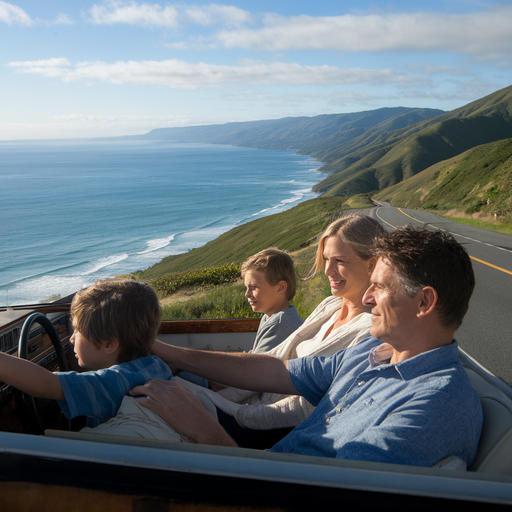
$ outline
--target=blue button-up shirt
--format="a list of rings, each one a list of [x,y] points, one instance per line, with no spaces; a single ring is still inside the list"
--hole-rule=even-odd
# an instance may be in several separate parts
[[[392,350],[376,338],[368,338],[355,346],[339,352],[331,357],[308,357],[289,361],[289,370],[293,383],[301,395],[317,407],[311,416],[273,447],[272,451],[423,466],[430,466],[451,455],[457,456],[469,465],[475,457],[483,419],[480,401],[458,359],[457,342],[424,353],[396,364],[389,364],[384,355]]]

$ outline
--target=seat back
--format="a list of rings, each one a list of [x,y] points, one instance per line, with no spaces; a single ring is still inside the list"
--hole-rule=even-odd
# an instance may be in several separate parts
[[[483,426],[476,457],[469,469],[473,471],[499,474],[512,475],[512,400],[499,389],[472,369],[466,368],[467,373],[473,386],[480,398],[483,411]]]

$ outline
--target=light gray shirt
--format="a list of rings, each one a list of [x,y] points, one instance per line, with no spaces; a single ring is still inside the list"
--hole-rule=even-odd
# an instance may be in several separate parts
[[[290,305],[288,308],[269,317],[265,314],[261,319],[256,336],[253,348],[250,352],[255,353],[265,353],[277,346],[302,325],[304,321],[300,316],[294,306]]]

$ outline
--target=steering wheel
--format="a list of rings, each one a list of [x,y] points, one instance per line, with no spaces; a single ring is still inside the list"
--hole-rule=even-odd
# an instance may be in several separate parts
[[[30,331],[33,323],[37,323],[45,330],[53,344],[57,358],[59,367],[59,371],[69,371],[68,365],[64,350],[61,343],[60,338],[52,323],[46,316],[41,313],[33,313],[24,322],[20,335],[18,347],[18,357],[24,359],[28,360],[28,344]],[[44,429],[40,411],[40,405],[33,396],[23,393],[23,398],[26,404],[29,416],[29,422],[34,433],[40,434],[44,434]]]

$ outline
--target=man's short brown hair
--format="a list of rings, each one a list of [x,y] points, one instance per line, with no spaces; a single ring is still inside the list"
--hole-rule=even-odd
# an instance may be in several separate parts
[[[243,278],[248,271],[260,271],[264,273],[266,281],[273,286],[277,285],[281,281],[286,282],[287,286],[286,299],[289,301],[293,299],[296,291],[296,275],[293,260],[287,252],[272,247],[261,251],[247,259],[241,266],[241,274]]]
[[[454,326],[456,330],[461,324],[469,306],[469,302],[475,285],[475,279],[470,258],[467,252],[455,239],[452,235],[444,231],[433,231],[422,228],[417,229],[407,225],[375,240],[372,252],[397,272],[407,297],[412,297],[419,291],[427,286],[433,287],[438,295],[438,302],[436,307],[439,311],[441,322],[446,326]]]
[[[126,362],[149,355],[152,346],[157,334],[161,321],[161,309],[155,292],[150,286],[140,281],[128,279],[110,279],[108,280],[99,280],[93,285],[76,293],[71,303],[71,311],[74,328],[90,342],[98,346],[105,342],[118,340],[120,349],[118,363]]]

